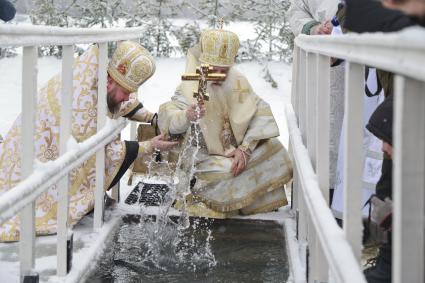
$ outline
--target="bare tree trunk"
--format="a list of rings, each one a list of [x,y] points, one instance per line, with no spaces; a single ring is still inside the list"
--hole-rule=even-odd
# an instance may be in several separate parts
[[[218,0],[215,0],[214,16],[213,27],[215,28],[216,26],[218,14]]]
[[[158,15],[157,32],[157,42],[156,55],[159,56],[160,52],[160,32],[161,16],[161,12],[162,4],[163,0],[160,0],[159,3]]]
[[[273,47],[272,43],[273,39],[272,37],[273,35],[272,33],[273,29],[272,16],[269,16],[269,20],[268,18],[269,24],[268,31],[269,45],[268,60],[269,61],[273,60],[272,59],[272,55]],[[273,9],[272,8],[272,0],[269,0],[269,10]]]

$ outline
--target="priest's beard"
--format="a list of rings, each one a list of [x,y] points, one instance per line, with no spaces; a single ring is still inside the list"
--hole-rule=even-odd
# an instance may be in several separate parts
[[[235,79],[236,78],[235,73],[232,68],[231,68],[226,75],[226,77],[225,81],[221,82],[212,82],[208,84],[208,92],[210,93],[219,91],[225,93],[232,93],[233,91],[233,86]]]
[[[115,98],[115,89],[114,89],[111,91],[107,92],[107,103],[109,111],[113,114],[117,113],[119,111],[120,105],[121,103],[116,101]]]

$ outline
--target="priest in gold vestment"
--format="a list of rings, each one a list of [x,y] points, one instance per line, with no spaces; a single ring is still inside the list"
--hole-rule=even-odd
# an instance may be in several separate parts
[[[154,114],[145,109],[141,103],[135,98],[139,86],[152,76],[155,70],[155,64],[153,59],[146,49],[134,42],[124,41],[119,44],[108,66],[107,93],[108,116],[112,119],[123,117],[143,122],[151,122]],[[93,45],[83,54],[75,59],[73,74],[72,136],[78,142],[82,142],[96,133],[97,129],[97,97],[98,59],[99,51],[97,46]],[[57,159],[59,155],[59,138],[61,77],[58,75],[50,79],[47,83],[38,93],[38,105],[36,113],[36,127],[35,146],[37,161],[46,162]],[[142,142],[130,141],[121,141],[119,137],[105,147],[105,189],[109,189],[118,182],[120,178],[136,157],[152,153],[155,148],[165,150],[170,148],[175,144],[164,140],[162,136],[158,136],[149,141]],[[81,218],[93,209],[94,205],[95,171],[95,155],[70,172],[70,189],[69,220],[71,225],[75,225]],[[21,180],[20,160],[21,144],[21,120],[19,116],[0,145],[0,196],[18,184]],[[57,217],[57,186],[55,185],[39,197],[36,202],[36,235],[44,235],[56,233]],[[0,226],[0,241],[15,241],[19,240],[20,221],[18,215]]]
[[[192,134],[191,123],[199,122],[201,146],[198,150],[184,150],[183,165],[191,159],[191,154],[196,154],[196,162],[194,178],[192,182],[191,193],[187,198],[189,203],[187,207],[189,213],[193,215],[222,218],[237,214],[249,214],[272,211],[287,204],[284,186],[292,177],[292,168],[290,159],[286,150],[276,137],[280,135],[278,127],[268,104],[254,93],[246,77],[233,66],[239,46],[239,40],[236,34],[222,29],[204,31],[201,35],[199,44],[189,50],[187,57],[186,73],[195,73],[195,69],[201,64],[208,64],[213,67],[213,72],[227,74],[224,82],[208,82],[207,87],[209,101],[198,103],[193,94],[198,88],[198,82],[184,81],[178,86],[170,102],[161,105],[158,114],[158,123],[162,133],[167,134],[188,136]]]

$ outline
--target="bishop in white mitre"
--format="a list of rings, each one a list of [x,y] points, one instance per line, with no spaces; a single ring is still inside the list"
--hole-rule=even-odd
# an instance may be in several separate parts
[[[155,63],[148,51],[139,44],[125,40],[119,44],[108,66],[107,94],[108,116],[112,119],[123,117],[143,122],[151,122],[155,114],[146,110],[136,98],[136,94],[139,86],[152,76],[155,70]],[[98,70],[99,51],[97,46],[93,45],[83,54],[75,59],[73,73],[72,137],[78,142],[82,142],[95,134],[97,128]],[[39,91],[36,118],[35,152],[37,160],[41,162],[46,162],[57,159],[59,155],[59,140],[61,75],[56,75]],[[142,142],[130,141],[122,141],[118,138],[106,146],[105,169],[105,190],[115,185],[126,170],[136,158],[152,153],[155,148],[167,149],[173,144],[163,141],[161,137],[156,137],[149,141]],[[69,215],[70,225],[75,225],[80,219],[94,208],[95,170],[95,155],[70,172],[70,193]],[[18,184],[21,180],[21,118],[18,117],[0,146],[0,196]],[[54,185],[36,200],[36,235],[44,235],[56,233],[58,187]],[[19,241],[20,222],[19,215],[0,225],[0,241]]]
[[[170,102],[161,105],[158,114],[158,123],[162,133],[185,136],[186,141],[192,135],[191,124],[199,122],[200,133],[199,137],[201,141],[199,151],[193,147],[181,152],[182,168],[187,171],[191,170],[184,163],[190,162],[192,154],[196,155],[195,172],[190,195],[186,198],[189,203],[187,209],[191,215],[222,218],[236,214],[249,214],[272,211],[287,204],[284,186],[292,177],[292,166],[287,151],[278,140],[279,130],[269,105],[254,93],[246,77],[233,66],[239,46],[238,36],[232,32],[221,29],[206,30],[201,34],[200,44],[190,49],[187,56],[186,73],[194,73],[200,64],[208,64],[213,67],[213,72],[227,74],[224,82],[208,82],[207,89],[209,100],[199,104],[193,94],[198,88],[198,81],[183,81],[178,87]]]

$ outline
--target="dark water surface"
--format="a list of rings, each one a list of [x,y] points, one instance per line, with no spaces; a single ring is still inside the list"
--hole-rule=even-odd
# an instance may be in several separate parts
[[[282,226],[273,221],[246,220],[236,219],[217,220],[196,218],[191,220],[191,226],[183,232],[178,245],[179,256],[176,256],[170,241],[170,248],[164,243],[164,250],[173,250],[173,253],[162,252],[156,258],[157,265],[149,259],[152,255],[151,246],[144,239],[145,230],[150,230],[149,223],[140,223],[140,216],[129,215],[124,218],[123,225],[119,228],[96,268],[86,282],[212,282],[286,282],[289,272],[284,235]],[[205,243],[209,236],[209,244]]]

